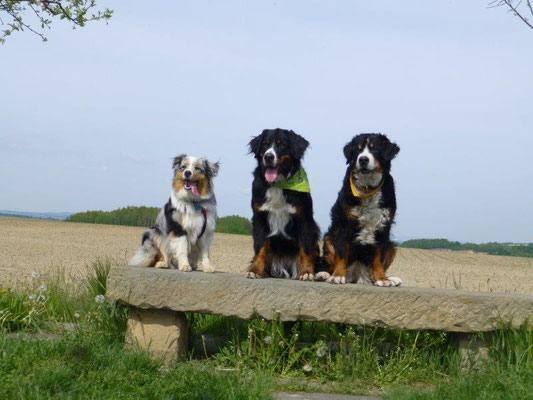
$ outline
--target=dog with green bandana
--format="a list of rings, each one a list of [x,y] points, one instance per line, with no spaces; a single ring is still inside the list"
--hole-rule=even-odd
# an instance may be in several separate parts
[[[315,267],[319,259],[319,245],[320,231],[314,219],[311,192],[307,175],[302,165],[302,158],[309,144],[306,139],[292,131],[278,128],[265,130],[249,142],[250,153],[254,155],[257,161],[252,188],[252,195],[254,256],[247,274],[247,278],[259,278],[268,277],[296,279],[311,281],[315,280]]]

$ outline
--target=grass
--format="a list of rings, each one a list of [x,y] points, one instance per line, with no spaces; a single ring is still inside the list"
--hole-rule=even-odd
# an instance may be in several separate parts
[[[196,336],[211,334],[227,338],[220,352],[210,357],[192,353],[176,366],[167,368],[159,361],[150,359],[140,352],[123,348],[127,309],[103,301],[111,260],[101,260],[93,263],[84,282],[76,287],[66,285],[61,272],[53,276],[41,277],[35,274],[33,282],[19,292],[0,288],[0,386],[3,397],[12,399],[79,398],[133,399],[137,398],[210,399],[268,399],[275,388],[313,390],[307,383],[325,384],[328,391],[355,394],[377,392],[389,399],[533,399],[533,333],[525,328],[518,331],[503,329],[491,337],[490,358],[481,371],[461,371],[458,355],[450,337],[446,333],[398,331],[322,323],[286,323],[258,319],[247,321],[200,314],[189,314],[192,334]],[[23,333],[22,338],[13,333]]]
[[[487,338],[490,342],[490,357],[481,370],[462,372],[453,376],[443,382],[436,382],[436,386],[431,390],[422,390],[405,387],[394,390],[387,395],[386,399],[413,400],[438,400],[453,399],[460,400],[481,399],[508,400],[506,399],[520,400],[533,399],[533,332],[525,327],[517,332],[506,328],[496,332]]]

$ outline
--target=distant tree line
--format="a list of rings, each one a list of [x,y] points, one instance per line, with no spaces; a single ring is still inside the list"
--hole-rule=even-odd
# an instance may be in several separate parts
[[[447,249],[455,251],[470,251],[495,255],[515,256],[526,257],[533,257],[533,243],[517,244],[519,243],[501,243],[493,242],[480,244],[470,243],[462,243],[455,241],[450,241],[446,239],[412,239],[402,243],[401,247],[409,248],[428,249]]]
[[[154,225],[159,209],[155,207],[149,207],[141,206],[139,207],[133,206],[126,207],[111,211],[90,211],[80,212],[72,215],[65,221],[74,222],[100,224],[119,225],[134,226],[149,227]]]
[[[159,211],[157,207],[133,206],[126,207],[111,211],[92,211],[80,212],[72,215],[65,221],[72,222],[118,225],[149,227],[153,226]],[[252,229],[251,222],[246,218],[239,216],[233,215],[217,219],[216,232],[251,235]]]

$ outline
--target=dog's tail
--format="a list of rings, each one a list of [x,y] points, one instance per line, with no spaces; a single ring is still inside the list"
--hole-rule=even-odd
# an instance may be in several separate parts
[[[156,263],[161,257],[161,253],[154,240],[154,235],[155,233],[153,229],[149,229],[143,234],[141,247],[132,258],[129,263],[130,266],[149,267],[153,267]]]
[[[327,280],[330,276],[331,271],[330,270],[333,263],[335,252],[334,248],[328,236],[325,236],[323,242],[323,252],[322,256],[317,258],[315,269],[316,280],[323,281]]]

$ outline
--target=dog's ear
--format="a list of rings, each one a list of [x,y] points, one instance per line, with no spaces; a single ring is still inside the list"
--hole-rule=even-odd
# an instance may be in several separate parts
[[[291,155],[294,159],[301,160],[305,152],[309,145],[309,142],[304,138],[291,130],[289,133],[289,148]]]
[[[220,166],[220,162],[213,163],[206,159],[203,160],[203,165],[207,176],[212,178],[217,176]]]
[[[343,149],[344,155],[346,159],[346,164],[350,164],[356,160],[354,160],[357,147],[356,138],[353,138],[352,140],[345,145]]]
[[[249,147],[249,153],[254,154],[257,159],[262,146],[263,137],[263,133],[262,133],[251,140],[248,145]]]
[[[385,161],[390,161],[396,157],[400,150],[400,148],[396,143],[392,142],[384,135],[382,135],[382,144],[383,142],[381,153],[381,155]]]
[[[181,155],[174,157],[172,167],[174,169],[180,165],[181,163],[187,156],[186,154],[181,154]]]

